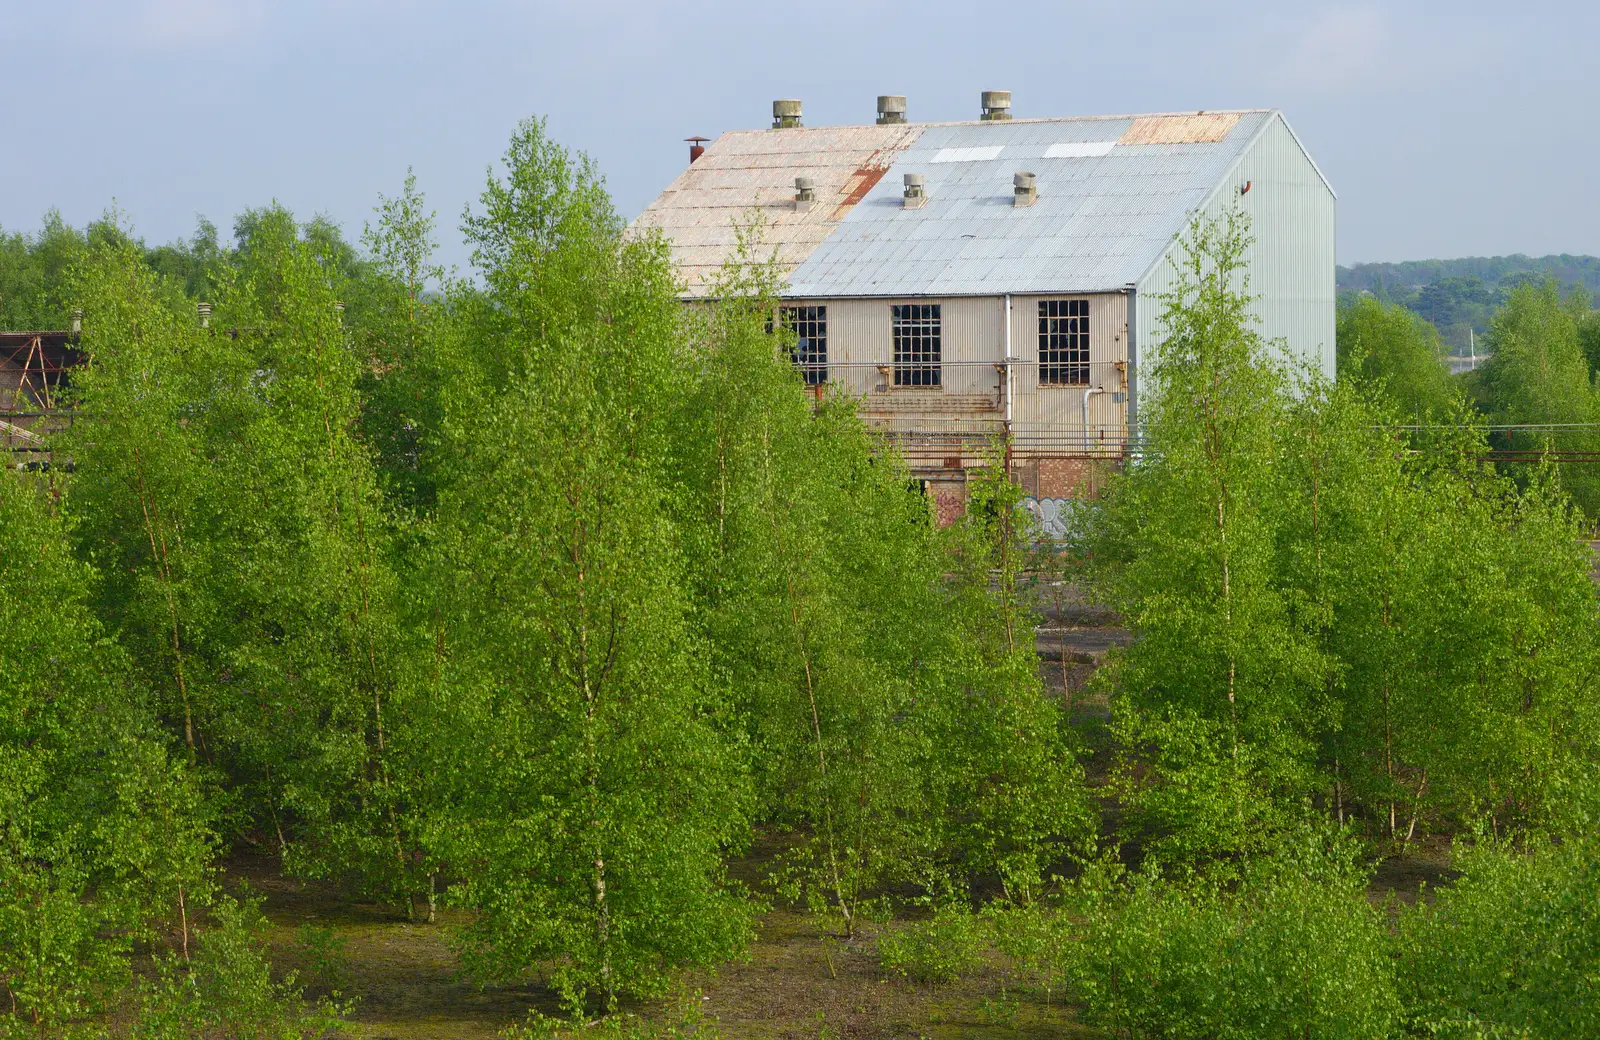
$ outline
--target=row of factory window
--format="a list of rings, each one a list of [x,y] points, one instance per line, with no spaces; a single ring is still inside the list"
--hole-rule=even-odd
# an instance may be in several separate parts
[[[1088,304],[1086,299],[1039,300],[1038,305],[1038,378],[1041,385],[1086,386],[1090,380],[1090,350]],[[940,304],[891,305],[893,350],[892,381],[894,386],[935,387],[942,386],[942,316]],[[792,355],[807,384],[818,385],[828,381],[827,307],[823,305],[781,307],[782,322],[796,337]]]

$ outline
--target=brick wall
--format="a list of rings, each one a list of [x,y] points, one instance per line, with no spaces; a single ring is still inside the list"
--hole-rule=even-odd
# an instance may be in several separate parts
[[[1028,460],[1020,465],[1028,472],[1019,473],[1019,483],[1035,498],[1047,498],[1088,499],[1098,497],[1105,489],[1108,476],[1116,461],[1100,458],[1069,457],[1047,457]]]

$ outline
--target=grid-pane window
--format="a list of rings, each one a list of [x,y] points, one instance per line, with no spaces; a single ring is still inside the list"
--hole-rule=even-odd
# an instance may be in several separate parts
[[[1090,381],[1090,356],[1088,322],[1088,300],[1084,299],[1039,301],[1039,343],[1040,383],[1048,385],[1087,385]]]
[[[941,306],[937,304],[892,305],[894,386],[941,386]]]
[[[827,318],[825,306],[786,306],[781,308],[781,315],[784,326],[796,335],[796,340],[792,350],[793,361],[801,370],[805,382],[811,386],[827,383]]]

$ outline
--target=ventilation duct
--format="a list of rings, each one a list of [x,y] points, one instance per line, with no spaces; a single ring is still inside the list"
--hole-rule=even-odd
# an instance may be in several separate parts
[[[903,124],[907,122],[906,114],[907,110],[907,100],[905,96],[897,95],[886,95],[877,97],[877,125]]]
[[[1016,172],[1014,176],[1014,206],[1032,206],[1038,199],[1036,174],[1030,172]]]
[[[903,206],[908,209],[920,208],[926,204],[927,198],[925,187],[925,175],[917,173],[906,173],[904,179]]]
[[[981,95],[981,121],[1002,121],[1011,119],[1011,91],[999,90],[1001,91],[984,91]]]

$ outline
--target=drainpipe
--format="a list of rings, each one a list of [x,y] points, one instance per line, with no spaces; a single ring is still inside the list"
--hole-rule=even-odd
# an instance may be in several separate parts
[[[1004,351],[1003,356],[1004,366],[1005,394],[1004,411],[1006,432],[1010,432],[1013,416],[1012,343],[1011,325],[1012,309],[1012,301],[1010,293],[1004,295]]]
[[[1127,401],[1126,410],[1126,425],[1130,446],[1139,443],[1138,423],[1139,383],[1139,331],[1137,325],[1137,288],[1132,282],[1127,285],[1126,350],[1127,369],[1126,384]]]
[[[1013,364],[1017,359],[1013,357],[1012,346],[1012,297],[1008,292],[1004,297],[1004,348],[1003,363],[1004,393],[1004,426],[1006,437],[1005,462],[1008,479],[1012,474],[1012,431],[1014,411],[1014,381]]]
[[[1092,395],[1106,393],[1102,385],[1086,389],[1083,393],[1081,414],[1085,441],[1084,448],[1087,455],[1090,449],[1089,420],[1088,412],[1089,399]]]

